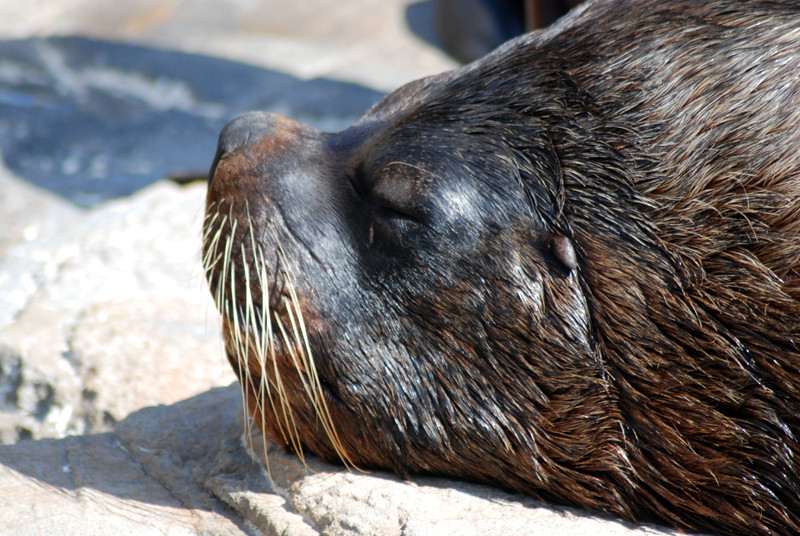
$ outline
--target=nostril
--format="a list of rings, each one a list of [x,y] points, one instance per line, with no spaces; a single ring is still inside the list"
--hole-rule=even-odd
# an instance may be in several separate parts
[[[279,122],[279,117],[270,112],[247,112],[236,118],[225,126],[220,134],[216,154],[209,173],[209,181],[213,178],[220,160],[223,155],[246,145],[256,142],[275,131]]]

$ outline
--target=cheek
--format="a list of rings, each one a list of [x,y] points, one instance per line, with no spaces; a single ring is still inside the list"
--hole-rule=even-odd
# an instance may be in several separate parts
[[[530,318],[540,321],[543,315],[544,309],[544,287],[540,271],[539,269],[524,269],[525,264],[516,251],[509,259],[510,273],[511,280],[515,282],[515,296],[524,311],[529,311]]]
[[[588,302],[581,286],[578,273],[573,271],[567,275],[553,279],[547,287],[545,298],[549,310],[545,311],[549,320],[564,339],[581,348],[586,352],[591,352],[591,320]]]

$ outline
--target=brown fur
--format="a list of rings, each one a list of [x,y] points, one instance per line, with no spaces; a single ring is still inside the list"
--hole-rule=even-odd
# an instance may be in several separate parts
[[[590,2],[550,29],[518,39],[473,65],[411,84],[386,97],[349,130],[328,135],[265,113],[246,116],[226,129],[211,173],[205,243],[209,280],[225,315],[229,358],[241,375],[258,422],[275,441],[337,460],[344,452],[356,466],[389,467],[398,473],[429,472],[477,480],[636,521],[657,521],[684,529],[734,534],[787,535],[800,533],[800,121],[800,3],[742,1],[610,0]],[[235,333],[271,339],[272,351],[244,355]],[[301,315],[307,337],[274,335]],[[304,382],[317,382],[328,416],[311,403]],[[250,265],[265,266],[269,277],[259,284],[243,272]],[[249,299],[224,288],[228,279],[253,290]],[[336,440],[320,430],[327,421],[336,429]],[[223,256],[219,244],[227,238],[232,252]],[[270,364],[265,369],[251,359],[257,354]]]

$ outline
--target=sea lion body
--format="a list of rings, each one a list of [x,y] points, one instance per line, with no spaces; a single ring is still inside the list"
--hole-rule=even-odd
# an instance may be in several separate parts
[[[655,521],[688,530],[736,534],[800,534],[800,125],[800,6],[799,2],[610,0],[587,3],[551,28],[519,38],[477,62],[451,72],[414,82],[387,96],[345,132],[326,134],[273,114],[249,113],[225,127],[211,172],[204,243],[208,279],[221,309],[228,357],[240,377],[255,421],[273,441],[364,467],[386,467],[402,475],[420,472],[470,479],[636,521]]]

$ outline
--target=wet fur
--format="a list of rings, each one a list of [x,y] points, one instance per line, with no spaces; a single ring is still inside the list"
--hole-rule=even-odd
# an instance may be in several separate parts
[[[219,153],[209,192],[209,215],[227,214],[241,229],[213,227],[243,251],[261,249],[275,290],[292,273],[321,392],[340,444],[333,445],[301,386],[305,370],[291,365],[286,344],[278,341],[273,363],[283,368],[280,381],[227,346],[232,365],[256,378],[246,390],[261,425],[274,440],[336,460],[344,452],[357,466],[388,467],[399,473],[430,472],[481,481],[636,521],[657,521],[684,529],[722,533],[786,535],[800,533],[800,96],[800,2],[704,2],[611,0],[590,3],[551,29],[518,39],[489,57],[457,71],[410,84],[385,98],[348,131],[328,136],[291,123],[280,123],[270,139]],[[251,385],[283,383],[297,437],[287,440],[276,399]],[[314,195],[300,201],[287,176],[314,177]],[[212,289],[219,294],[221,266],[207,261]],[[232,296],[228,318],[247,308],[246,300]],[[286,291],[273,308],[285,321]],[[247,330],[263,338],[264,323],[255,322]],[[230,278],[243,285],[245,275],[234,270]],[[249,305],[260,311],[267,297]]]

